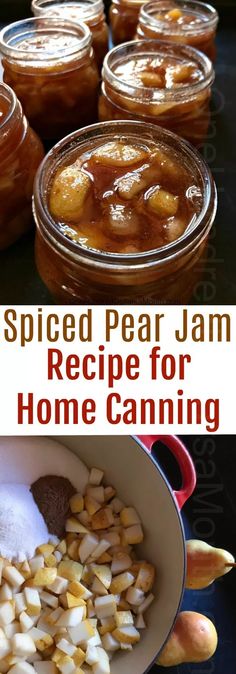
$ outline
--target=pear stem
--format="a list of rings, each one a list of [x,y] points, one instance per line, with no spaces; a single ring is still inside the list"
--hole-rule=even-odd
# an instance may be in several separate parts
[[[228,567],[235,568],[236,566],[236,562],[232,563],[226,563],[225,566]]]

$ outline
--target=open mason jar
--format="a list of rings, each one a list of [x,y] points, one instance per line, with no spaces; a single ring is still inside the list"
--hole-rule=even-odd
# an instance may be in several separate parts
[[[214,80],[214,72],[211,61],[203,54],[193,48],[158,40],[142,40],[130,42],[112,49],[104,60],[102,90],[99,102],[99,121],[107,121],[117,119],[134,119],[158,124],[181,136],[196,146],[201,145],[206,137],[210,119],[210,108],[211,86]]]
[[[0,88],[0,251],[13,243],[24,233],[29,229],[33,222],[31,205],[34,179],[36,171],[44,155],[43,147],[40,140],[30,127],[23,113],[22,108],[13,91],[7,86],[1,83]]]
[[[32,18],[9,25],[0,32],[0,46],[3,56],[4,81],[12,87],[22,104],[26,115],[34,129],[44,138],[56,139],[87,123],[91,123],[97,119],[97,105],[99,78],[98,72],[91,43],[91,33],[88,27],[83,23],[79,24],[71,23],[62,19],[44,18]]]
[[[104,58],[108,50],[108,27],[105,20],[103,0],[32,0],[31,8],[34,16],[42,16],[46,15],[56,18],[63,18],[69,21],[83,22],[90,28],[92,35],[92,44],[97,64],[100,70],[101,69]]]
[[[112,41],[115,46],[135,38],[141,6],[144,4],[145,0],[112,0],[109,12],[109,17],[112,36]]]
[[[140,13],[137,34],[137,38],[151,38],[167,40],[193,46],[203,52],[214,62],[216,55],[215,38],[219,17],[215,8],[205,3],[194,0],[157,0],[153,0],[142,6]]]
[[[189,300],[202,269],[208,236],[216,213],[216,190],[208,167],[199,154],[177,136],[156,126],[138,122],[118,122],[97,124],[74,133],[60,142],[48,153],[37,174],[34,191],[34,215],[37,227],[36,238],[36,261],[40,276],[58,303],[94,304],[167,303],[185,302]]]

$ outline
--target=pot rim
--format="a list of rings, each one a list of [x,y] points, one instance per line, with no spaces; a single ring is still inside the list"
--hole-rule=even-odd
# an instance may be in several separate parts
[[[183,562],[184,560],[183,570],[182,589],[181,589],[179,601],[177,609],[175,615],[173,619],[172,625],[161,647],[157,652],[154,658],[148,667],[143,674],[147,674],[150,670],[152,666],[156,663],[157,658],[166,644],[169,638],[174,626],[178,616],[181,606],[185,589],[186,569],[187,571],[185,536],[183,521],[181,516],[181,512],[171,486],[161,467],[160,467],[150,451],[149,453],[142,442],[138,436],[132,435],[131,438],[136,442],[137,448],[145,453],[147,458],[151,461],[154,467],[160,475],[164,482],[171,498],[178,517],[180,529],[180,533],[183,546]]]

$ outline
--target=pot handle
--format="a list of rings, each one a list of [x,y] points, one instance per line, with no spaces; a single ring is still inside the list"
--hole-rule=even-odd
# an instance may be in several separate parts
[[[178,437],[173,435],[145,436],[139,435],[137,437],[148,452],[152,453],[152,447],[155,442],[160,441],[167,446],[177,460],[182,476],[182,486],[180,490],[173,492],[177,502],[179,509],[181,509],[185,503],[192,494],[196,485],[196,473],[194,465],[189,453],[184,445]]]

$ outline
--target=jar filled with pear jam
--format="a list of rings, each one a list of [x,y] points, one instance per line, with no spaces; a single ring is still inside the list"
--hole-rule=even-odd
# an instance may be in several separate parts
[[[36,261],[40,275],[57,302],[84,304],[114,303],[119,304],[185,302],[190,298],[202,264],[209,232],[215,216],[216,194],[212,177],[203,159],[190,146],[173,134],[156,126],[140,122],[117,121],[97,124],[79,131],[64,139],[53,148],[42,164],[36,178],[34,196],[34,214],[37,227],[36,244]]]

